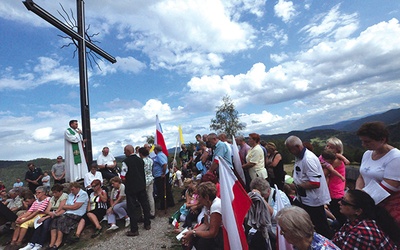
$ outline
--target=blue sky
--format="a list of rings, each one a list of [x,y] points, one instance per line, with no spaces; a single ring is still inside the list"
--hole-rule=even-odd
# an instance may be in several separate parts
[[[224,95],[230,95],[239,112],[240,120],[248,126],[242,133],[276,134],[361,117],[399,107],[400,87],[400,2],[363,0],[341,1],[198,0],[154,0],[150,1],[126,0],[85,1],[86,25],[90,25],[89,34],[99,34],[93,38],[99,46],[117,59],[116,64],[98,60],[101,69],[89,67],[89,92],[94,159],[98,156],[103,146],[109,146],[113,155],[121,155],[126,144],[143,145],[146,136],[155,134],[155,115],[159,115],[167,145],[173,148],[178,136],[178,125],[182,126],[185,142],[194,142],[195,134],[209,133],[211,120]],[[63,134],[71,119],[81,120],[80,109],[78,61],[72,46],[60,49],[70,41],[59,37],[64,34],[27,9],[20,1],[0,1],[0,93],[1,97],[0,116],[0,137],[2,144],[0,160],[27,160],[42,157],[54,158],[64,152]],[[61,4],[68,13],[76,11],[75,1],[34,0],[44,9],[61,19]]]

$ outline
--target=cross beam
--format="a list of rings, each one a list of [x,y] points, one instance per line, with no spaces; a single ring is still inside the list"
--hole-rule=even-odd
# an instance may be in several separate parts
[[[77,0],[77,9],[78,29],[78,33],[42,8],[31,0],[25,0],[23,3],[27,9],[33,12],[60,30],[78,42],[79,67],[80,79],[80,92],[81,112],[83,136],[86,140],[85,151],[86,158],[89,167],[93,159],[92,150],[91,130],[90,125],[89,95],[88,92],[87,63],[86,52],[86,48],[88,48],[110,62],[115,64],[116,59],[90,41],[85,40],[84,0]]]

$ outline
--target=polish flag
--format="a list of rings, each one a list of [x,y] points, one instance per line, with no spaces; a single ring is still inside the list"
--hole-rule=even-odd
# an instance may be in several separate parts
[[[243,170],[241,161],[237,144],[234,136],[232,136],[233,146],[232,146],[233,164],[236,171],[239,176],[242,180],[245,185],[246,183],[244,172]]]
[[[161,145],[163,153],[167,156],[168,156],[168,150],[166,146],[165,140],[164,140],[162,128],[158,118],[158,115],[156,115],[156,129],[155,144]]]
[[[236,177],[228,164],[221,158],[216,157],[219,163],[219,177],[220,187],[221,207],[222,221],[223,225],[224,245],[224,250],[233,249],[242,249],[247,250],[248,246],[243,224],[246,215],[251,205],[251,200],[247,194],[247,193]]]
[[[279,250],[293,250],[293,246],[287,242],[283,235],[280,233],[281,229],[279,225],[277,224],[276,230],[278,231],[276,233],[277,239],[276,243],[277,245],[276,249]],[[274,185],[276,191],[275,194],[276,194],[275,197],[277,205],[277,211],[279,211],[284,208],[284,205],[281,196],[280,191],[279,193],[278,188],[276,184],[275,187]]]

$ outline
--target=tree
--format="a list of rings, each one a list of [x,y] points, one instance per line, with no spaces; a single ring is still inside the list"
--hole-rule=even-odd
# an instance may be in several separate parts
[[[246,125],[240,122],[238,116],[238,112],[235,107],[230,97],[227,95],[222,98],[223,103],[221,106],[217,106],[216,114],[215,118],[211,119],[210,129],[215,131],[219,133],[225,133],[228,138],[232,138],[233,135],[235,135],[246,127]]]
[[[153,135],[149,135],[147,136],[146,137],[146,142],[151,145],[154,144],[155,139]]]

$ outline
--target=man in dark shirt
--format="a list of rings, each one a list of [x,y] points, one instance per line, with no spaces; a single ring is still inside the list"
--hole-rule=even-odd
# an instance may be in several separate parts
[[[144,164],[143,160],[134,153],[134,149],[132,145],[127,145],[124,149],[124,153],[127,158],[123,162],[123,167],[127,167],[127,172],[125,176],[125,189],[127,204],[128,211],[127,211],[130,218],[130,231],[126,232],[127,236],[139,236],[138,227],[138,223],[135,211],[136,207],[137,201],[139,202],[142,208],[144,216],[144,227],[147,231],[151,229],[150,214],[150,206],[148,200],[146,189],[146,185],[144,168]]]
[[[34,164],[32,163],[28,163],[28,170],[25,175],[25,179],[28,183],[28,186],[30,190],[34,193],[36,192],[36,188],[42,185],[42,181],[43,173],[41,169],[40,168],[36,168]]]

